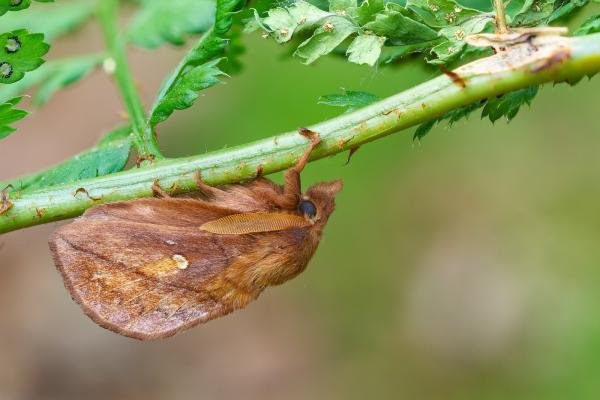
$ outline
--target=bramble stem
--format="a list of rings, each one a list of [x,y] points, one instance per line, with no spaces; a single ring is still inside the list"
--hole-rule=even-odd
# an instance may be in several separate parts
[[[119,31],[117,26],[118,16],[118,0],[102,0],[99,6],[98,16],[109,55],[115,63],[114,76],[128,114],[130,119],[133,132],[133,143],[138,153],[140,159],[152,160],[153,159],[162,159],[163,157],[153,132],[147,125],[145,112],[130,69],[125,51],[124,41],[119,36]]]
[[[438,117],[459,107],[508,92],[548,82],[574,81],[583,76],[600,72],[600,32],[592,35],[557,39],[557,44],[541,58],[527,51],[524,60],[515,59],[506,62],[507,51],[474,62],[454,71],[461,74],[465,88],[445,74],[371,105],[318,124],[306,127],[320,134],[322,141],[311,155],[312,160],[318,159],[348,150],[407,128]],[[236,182],[254,177],[260,167],[265,175],[291,167],[310,143],[295,130],[251,143],[198,156],[158,161],[147,168],[135,168],[123,172],[37,190],[11,193],[12,208],[0,216],[0,233],[80,215],[88,208],[100,203],[152,196],[152,183],[158,178],[162,187],[173,194],[195,190],[194,172],[200,170],[205,181],[212,185]]]
[[[508,32],[505,13],[505,6],[503,0],[493,0],[493,5],[495,10],[496,18],[495,16],[496,24],[496,33],[500,34],[504,34]]]

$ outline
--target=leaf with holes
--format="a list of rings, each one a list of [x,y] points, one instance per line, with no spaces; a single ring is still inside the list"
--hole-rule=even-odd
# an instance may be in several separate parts
[[[28,72],[36,69],[44,62],[42,58],[49,49],[49,45],[43,42],[43,34],[31,34],[24,30],[18,30],[0,35],[0,83],[12,83],[21,79]]]
[[[23,10],[27,8],[31,5],[31,0],[0,0],[0,16],[4,14],[9,11],[18,11]],[[41,2],[52,2],[55,0],[35,0]]]

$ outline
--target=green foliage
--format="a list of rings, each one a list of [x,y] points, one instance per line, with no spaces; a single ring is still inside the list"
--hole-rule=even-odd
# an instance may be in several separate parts
[[[19,11],[28,8],[31,4],[31,0],[0,0],[0,15],[4,15],[7,11]],[[35,0],[41,2],[52,2],[55,0]]]
[[[586,20],[578,29],[574,31],[573,35],[578,36],[590,34],[600,32],[600,14],[591,17]]]
[[[448,64],[464,60],[475,55],[482,55],[486,53],[466,44],[464,40],[467,36],[483,32],[491,32],[493,28],[494,14],[485,9],[470,8],[455,0],[372,0],[368,1],[344,0],[331,0],[327,11],[304,0],[299,0],[268,10],[262,19],[257,13],[255,20],[249,23],[250,30],[260,27],[279,43],[293,42],[297,49],[294,53],[308,65],[321,57],[334,51],[338,54],[345,51],[351,63],[372,65],[393,62],[410,54],[416,53],[433,54],[427,61],[434,64]],[[589,0],[513,0],[507,3],[507,18],[512,27],[544,25],[569,16],[589,2]]]
[[[51,42],[57,38],[71,32],[79,27],[88,20],[96,7],[97,1],[93,0],[80,0],[76,1],[61,2],[47,6],[36,7],[26,12],[12,14],[8,17],[0,18],[0,32],[10,31],[20,29],[27,29],[30,31],[43,33],[45,42]]]
[[[43,172],[19,179],[12,182],[6,182],[2,185],[10,183],[17,191],[30,190],[62,184],[105,175],[120,171],[124,168],[129,158],[131,148],[130,127],[124,126],[109,132],[96,146],[77,155]]]
[[[233,24],[233,14],[241,5],[241,0],[218,0],[215,15],[215,24],[186,55],[182,61],[163,84],[151,110],[149,122],[153,126],[167,119],[174,111],[190,107],[199,96],[198,91],[214,85],[219,82],[219,76],[224,74],[217,66],[222,60],[230,40],[230,30]]]
[[[430,49],[438,56],[435,63],[445,63],[458,57],[466,45],[464,41],[465,36],[487,30],[493,18],[490,14],[478,10],[467,8],[451,0],[412,0],[402,4],[391,2],[385,3],[381,0],[364,1],[359,5],[353,0],[336,0],[329,3],[329,11],[325,11],[301,0],[284,7],[279,7],[269,10],[264,18],[257,17],[257,21],[252,22],[253,26],[260,26],[279,43],[289,42],[295,35],[302,40],[294,54],[302,59],[304,63],[309,64],[340,47],[345,49],[351,63],[374,65],[379,61],[386,47],[396,51],[386,52],[385,60],[396,59],[412,52],[425,52]]]
[[[488,99],[462,107],[456,109],[436,119],[421,124],[416,130],[413,136],[413,140],[419,140],[426,136],[435,125],[445,120],[447,121],[450,127],[457,122],[468,117],[473,112],[483,107],[481,118],[489,118],[492,123],[503,117],[507,118],[507,122],[513,119],[523,105],[529,105],[538,92],[538,86],[526,88],[508,93],[501,96]]]
[[[90,55],[65,59],[49,61],[36,70],[28,74],[21,80],[13,84],[0,88],[0,102],[17,95],[24,93],[33,86],[38,86],[37,92],[33,97],[33,103],[39,106],[47,102],[55,92],[65,87],[73,84],[84,78],[99,65],[101,64],[105,57],[103,54],[98,55]]]
[[[49,45],[43,42],[43,34],[35,33],[29,33],[24,29],[10,32],[0,35],[0,49],[3,50],[0,59],[0,83],[12,83],[22,79],[26,72],[32,71],[37,68],[43,63],[42,56],[46,54],[49,49]]]
[[[181,0],[175,1],[153,0],[143,0],[139,11],[132,22],[127,34],[132,42],[139,46],[147,48],[156,48],[166,43],[181,45],[185,43],[187,35],[204,32],[212,25],[214,16],[215,2],[211,0]]]
[[[13,108],[21,101],[22,97],[17,97],[6,101],[0,105],[0,139],[4,139],[16,130],[16,129],[11,126],[13,123],[23,118],[27,115],[27,111],[17,109]]]
[[[338,107],[342,107],[346,108],[346,111],[352,111],[356,109],[361,108],[379,100],[379,97],[371,93],[359,91],[352,91],[343,89],[343,94],[334,94],[324,95],[319,98],[318,103]]]
[[[503,117],[506,117],[508,121],[512,120],[517,114],[521,106],[526,105],[530,105],[533,98],[537,95],[538,87],[536,86],[511,92],[497,98],[488,99],[482,111],[482,118],[488,117],[492,123]]]

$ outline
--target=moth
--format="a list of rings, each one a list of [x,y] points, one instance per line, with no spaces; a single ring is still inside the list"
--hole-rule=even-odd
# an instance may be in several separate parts
[[[283,187],[261,176],[246,183],[215,187],[205,184],[197,173],[197,185],[201,196],[196,198],[170,197],[142,199],[104,204],[88,210],[79,218],[55,231],[49,242],[56,264],[72,297],[94,322],[119,334],[142,340],[163,338],[242,308],[257,298],[266,287],[283,283],[302,272],[317,248],[324,228],[335,206],[335,196],[343,188],[340,180],[315,184],[302,195],[300,175],[312,151],[321,142],[317,133],[302,128],[299,132],[310,140],[309,147],[292,168],[286,171]]]

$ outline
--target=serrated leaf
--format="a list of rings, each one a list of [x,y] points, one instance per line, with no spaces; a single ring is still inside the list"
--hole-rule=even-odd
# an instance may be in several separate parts
[[[310,64],[320,57],[329,53],[342,43],[346,38],[357,31],[357,26],[346,18],[339,16],[332,16],[324,20],[321,26],[317,28],[311,37],[300,44],[294,54],[303,59],[305,64]]]
[[[474,16],[482,13],[481,11],[469,8],[450,0],[408,0],[405,6],[419,16],[429,27],[442,27],[456,25]]]
[[[15,82],[21,79],[26,73],[35,69],[43,63],[42,56],[46,54],[49,49],[49,45],[43,42],[43,34],[34,33],[33,35],[24,30],[17,30],[0,35],[0,82],[5,84]]]
[[[174,111],[190,107],[198,97],[197,91],[208,88],[219,82],[218,77],[225,74],[216,66],[222,60],[231,38],[229,32],[233,23],[232,15],[241,6],[241,0],[217,0],[217,6],[215,12],[215,24],[186,55],[180,64],[168,77],[161,87],[150,113],[149,124],[153,126],[167,119]]]
[[[361,26],[374,19],[374,16],[384,10],[384,0],[364,0],[357,9],[356,13],[356,17],[357,21]]]
[[[578,36],[590,34],[600,32],[600,14],[591,17],[584,21],[584,22],[578,29],[574,31],[573,35]]]
[[[554,3],[554,9],[551,15],[547,19],[544,23],[548,23],[568,16],[578,9],[588,4],[589,0],[559,0]]]
[[[511,25],[518,26],[533,26],[547,19],[552,13],[554,9],[554,0],[526,0],[521,8],[512,19]]]
[[[36,93],[33,97],[33,103],[39,106],[47,102],[56,91],[73,84],[84,78],[96,67],[101,64],[104,59],[104,55],[96,55],[91,55],[66,59],[49,61],[36,70],[29,73],[21,80],[13,84],[0,87],[0,101],[25,93],[34,86],[38,86]]]
[[[447,39],[447,41],[441,43],[432,48],[432,52],[438,57],[432,60],[427,61],[432,64],[446,64],[458,58],[461,54],[466,45],[465,38],[471,35],[482,32],[492,25],[493,17],[486,15],[478,15],[464,21],[460,26],[453,26],[440,29],[439,35]]]
[[[413,140],[415,141],[420,140],[428,134],[438,121],[438,120],[434,119],[423,123],[418,126],[413,135]]]
[[[0,0],[0,16],[4,14],[9,11],[18,11],[23,10],[27,8],[31,5],[31,0]],[[41,2],[53,2],[53,0],[35,0]]]
[[[473,112],[483,106],[483,102],[477,102],[466,106],[460,107],[447,113],[436,119],[431,120],[424,123],[420,125],[416,130],[413,136],[413,140],[419,140],[426,136],[431,130],[434,126],[442,121],[447,120],[449,126],[451,126],[460,120],[468,118]]]
[[[358,64],[366,64],[373,66],[378,60],[381,53],[381,49],[385,41],[385,37],[380,37],[373,35],[359,35],[351,43],[347,51],[349,61]]]
[[[338,107],[343,107],[347,109],[346,111],[351,111],[368,105],[381,99],[378,96],[371,93],[359,91],[352,91],[343,89],[345,93],[339,94],[334,94],[324,95],[319,98],[318,103]]]
[[[13,123],[23,118],[28,114],[26,111],[13,108],[21,101],[22,97],[17,97],[9,100],[0,105],[0,139],[4,139],[16,130],[16,129],[11,126]]]
[[[0,19],[0,31],[9,31],[26,28],[30,31],[43,33],[45,42],[51,42],[57,38],[72,31],[82,25],[92,14],[96,6],[97,1],[91,0],[82,0],[78,1],[61,2],[47,6],[36,7],[23,13],[13,13],[7,18]]]
[[[148,48],[156,48],[166,43],[177,45],[184,44],[188,35],[204,32],[213,24],[215,5],[214,0],[179,0],[175,1],[153,0],[144,0],[139,11],[134,18],[128,30],[127,34],[131,42],[141,47]]]
[[[364,29],[371,31],[378,35],[387,37],[393,44],[399,45],[420,43],[435,40],[438,36],[436,31],[425,25],[406,16],[399,12],[392,9],[388,9],[376,15],[374,21],[368,23],[363,26]]]
[[[512,120],[517,114],[521,106],[526,104],[529,105],[538,92],[538,86],[522,89],[508,93],[498,98],[493,98],[488,100],[482,112],[482,117],[488,117],[492,123],[494,122],[502,117],[506,117],[508,121]]]
[[[80,180],[109,174],[120,171],[125,167],[130,155],[131,147],[130,128],[127,126],[118,128],[110,132],[94,147],[60,163],[47,170],[9,182],[17,190],[33,190],[65,183],[75,182]]]
[[[332,13],[324,11],[316,7],[305,1],[298,1],[287,7],[279,7],[268,11],[268,15],[261,22],[270,29],[271,34],[278,43],[283,43],[289,41],[293,34],[305,30],[313,29],[321,20],[332,15]]]
[[[353,19],[357,18],[357,0],[330,0],[329,5],[329,10],[333,13],[343,16],[347,16]]]
[[[219,76],[225,74],[216,66],[222,59],[217,59],[198,66],[185,73],[172,87],[159,104],[153,111],[150,122],[155,125],[167,119],[174,111],[189,108],[199,96],[199,91],[207,88],[219,83]]]

